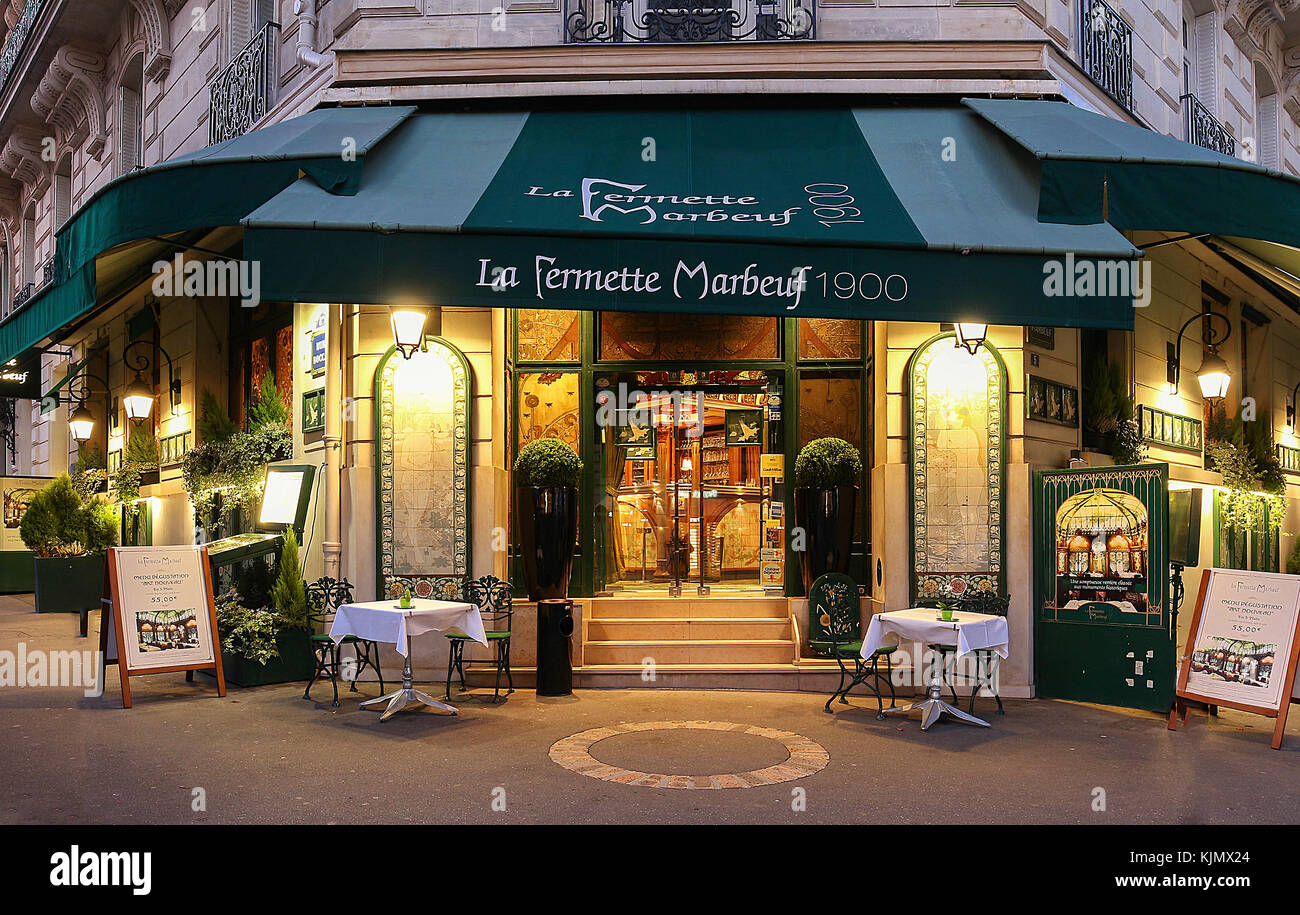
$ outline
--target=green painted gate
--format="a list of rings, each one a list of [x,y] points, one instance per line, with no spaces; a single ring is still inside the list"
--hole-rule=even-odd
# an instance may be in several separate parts
[[[1035,617],[1036,623],[1035,677],[1039,696],[1092,702],[1155,711],[1167,711],[1173,702],[1175,685],[1175,652],[1168,596],[1168,466],[1163,464],[1036,472],[1034,484]]]

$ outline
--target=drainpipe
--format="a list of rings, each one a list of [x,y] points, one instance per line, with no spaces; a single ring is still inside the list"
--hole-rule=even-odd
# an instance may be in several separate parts
[[[294,13],[298,18],[298,27],[296,51],[296,59],[308,69],[316,69],[331,61],[334,56],[332,52],[323,54],[315,50],[318,21],[316,13],[317,0],[295,0]]]
[[[341,456],[343,425],[343,380],[344,376],[342,336],[343,330],[342,305],[335,303],[327,305],[328,313],[326,343],[327,348],[324,440],[326,465],[324,491],[325,535],[322,547],[325,575],[337,580],[342,578],[341,569]]]

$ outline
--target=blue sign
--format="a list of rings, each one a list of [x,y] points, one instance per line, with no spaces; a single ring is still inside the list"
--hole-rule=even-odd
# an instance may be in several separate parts
[[[311,371],[313,375],[319,375],[325,372],[327,360],[326,351],[326,335],[324,331],[317,332],[313,331],[310,336],[311,346]]]

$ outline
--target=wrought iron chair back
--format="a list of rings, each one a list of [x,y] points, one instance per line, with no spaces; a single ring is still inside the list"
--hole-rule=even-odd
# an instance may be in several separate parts
[[[465,598],[479,609],[485,630],[510,632],[513,613],[513,603],[510,583],[491,575],[465,582]]]
[[[318,579],[307,586],[306,591],[308,602],[308,617],[312,624],[327,627],[331,623],[338,608],[353,601],[354,597],[353,587],[347,579],[337,580],[326,576]]]
[[[828,645],[833,656],[838,646],[861,639],[861,617],[858,585],[850,576],[839,573],[826,573],[815,580],[809,592],[810,621],[809,626],[809,643],[817,646]]]

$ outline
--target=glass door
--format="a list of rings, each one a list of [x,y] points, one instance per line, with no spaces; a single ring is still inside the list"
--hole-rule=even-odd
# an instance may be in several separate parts
[[[772,580],[771,562],[764,578],[764,559],[782,554],[782,531],[769,546],[771,519],[772,478],[763,477],[763,454],[782,453],[779,412],[774,415],[768,404],[781,383],[762,372],[725,374],[731,376],[716,382],[710,372],[628,373],[606,376],[606,390],[621,409],[603,414],[615,421],[598,430],[606,507],[603,556],[605,588],[612,591],[656,591],[690,594],[721,590],[754,590],[781,586],[781,579]],[[646,387],[647,374],[663,384]]]

